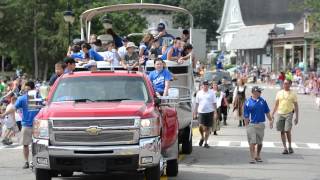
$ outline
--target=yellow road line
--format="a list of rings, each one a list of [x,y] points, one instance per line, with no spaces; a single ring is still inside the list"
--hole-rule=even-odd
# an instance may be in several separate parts
[[[192,130],[193,134],[193,136],[197,136],[200,135],[199,128],[198,127],[194,127]]]
[[[168,180],[167,176],[163,176],[159,179],[164,180]]]
[[[179,158],[178,156],[179,161],[181,161],[185,159],[185,155],[183,154],[179,154]]]

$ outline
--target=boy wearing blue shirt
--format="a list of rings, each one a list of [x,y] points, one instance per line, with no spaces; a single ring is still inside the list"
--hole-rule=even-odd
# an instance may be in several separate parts
[[[37,94],[35,90],[35,85],[33,81],[27,81],[24,87],[25,94],[19,97],[15,103],[14,107],[10,109],[4,113],[0,115],[0,117],[3,117],[10,113],[11,113],[15,112],[18,108],[22,110],[22,119],[21,124],[22,122],[21,139],[21,143],[23,146],[23,151],[25,162],[23,169],[25,169],[29,168],[29,164],[28,160],[29,156],[29,145],[31,144],[32,140],[32,131],[33,121],[35,117],[38,113],[40,111],[41,105],[38,105],[37,100]]]
[[[273,120],[270,114],[270,110],[267,103],[261,96],[262,89],[257,86],[256,86],[252,88],[252,96],[245,101],[244,107],[244,111],[245,125],[247,128],[247,136],[250,150],[250,154],[251,158],[250,163],[253,164],[257,162],[262,162],[262,160],[260,156],[260,154],[262,147],[264,135],[265,125],[265,116],[266,114],[269,120],[269,124],[271,129],[273,128]]]
[[[160,95],[163,96],[167,96],[168,94],[168,90],[170,86],[169,82],[172,80],[172,77],[170,72],[165,68],[163,68],[164,65],[162,59],[159,58],[154,61],[155,69],[155,70],[149,73],[149,78],[152,83],[154,89],[158,96]]]

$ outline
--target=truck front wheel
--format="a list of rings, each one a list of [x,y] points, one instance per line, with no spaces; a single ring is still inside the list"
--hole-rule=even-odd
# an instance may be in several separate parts
[[[185,128],[183,136],[184,136],[182,142],[182,153],[185,154],[191,154],[193,149],[192,140],[192,133],[190,133],[190,128],[188,127],[186,128]],[[190,136],[191,134],[191,138]]]
[[[168,160],[167,162],[166,171],[166,175],[170,177],[174,177],[178,175],[178,160],[176,159],[172,159],[174,160]]]
[[[148,167],[145,171],[145,179],[148,180],[160,180],[160,175],[161,177],[160,170],[160,165],[157,165],[157,166],[149,168]]]
[[[49,170],[41,169],[35,169],[35,172],[36,180],[51,180],[52,178],[51,179],[51,174]]]

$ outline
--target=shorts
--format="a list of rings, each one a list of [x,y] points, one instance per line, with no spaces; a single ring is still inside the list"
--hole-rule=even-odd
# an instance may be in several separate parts
[[[278,131],[284,132],[291,131],[292,127],[292,125],[293,113],[288,113],[290,114],[280,114],[278,115],[278,119],[276,123],[276,127]]]
[[[22,127],[21,134],[20,144],[23,145],[30,145],[32,142],[32,127]]]
[[[199,113],[199,123],[204,126],[207,127],[212,127],[213,125],[213,112],[209,112],[211,113]]]
[[[250,123],[247,127],[247,135],[248,143],[251,144],[262,144],[264,136],[265,125],[264,123],[254,124]]]

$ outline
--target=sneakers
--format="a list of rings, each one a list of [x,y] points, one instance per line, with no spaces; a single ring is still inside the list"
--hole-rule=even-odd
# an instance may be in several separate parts
[[[204,148],[210,148],[210,147],[207,143],[206,145],[205,143]]]
[[[25,162],[24,166],[21,168],[25,169],[28,169],[29,167],[29,162]]]
[[[199,146],[202,146],[204,141],[203,139],[200,139],[199,144]]]

